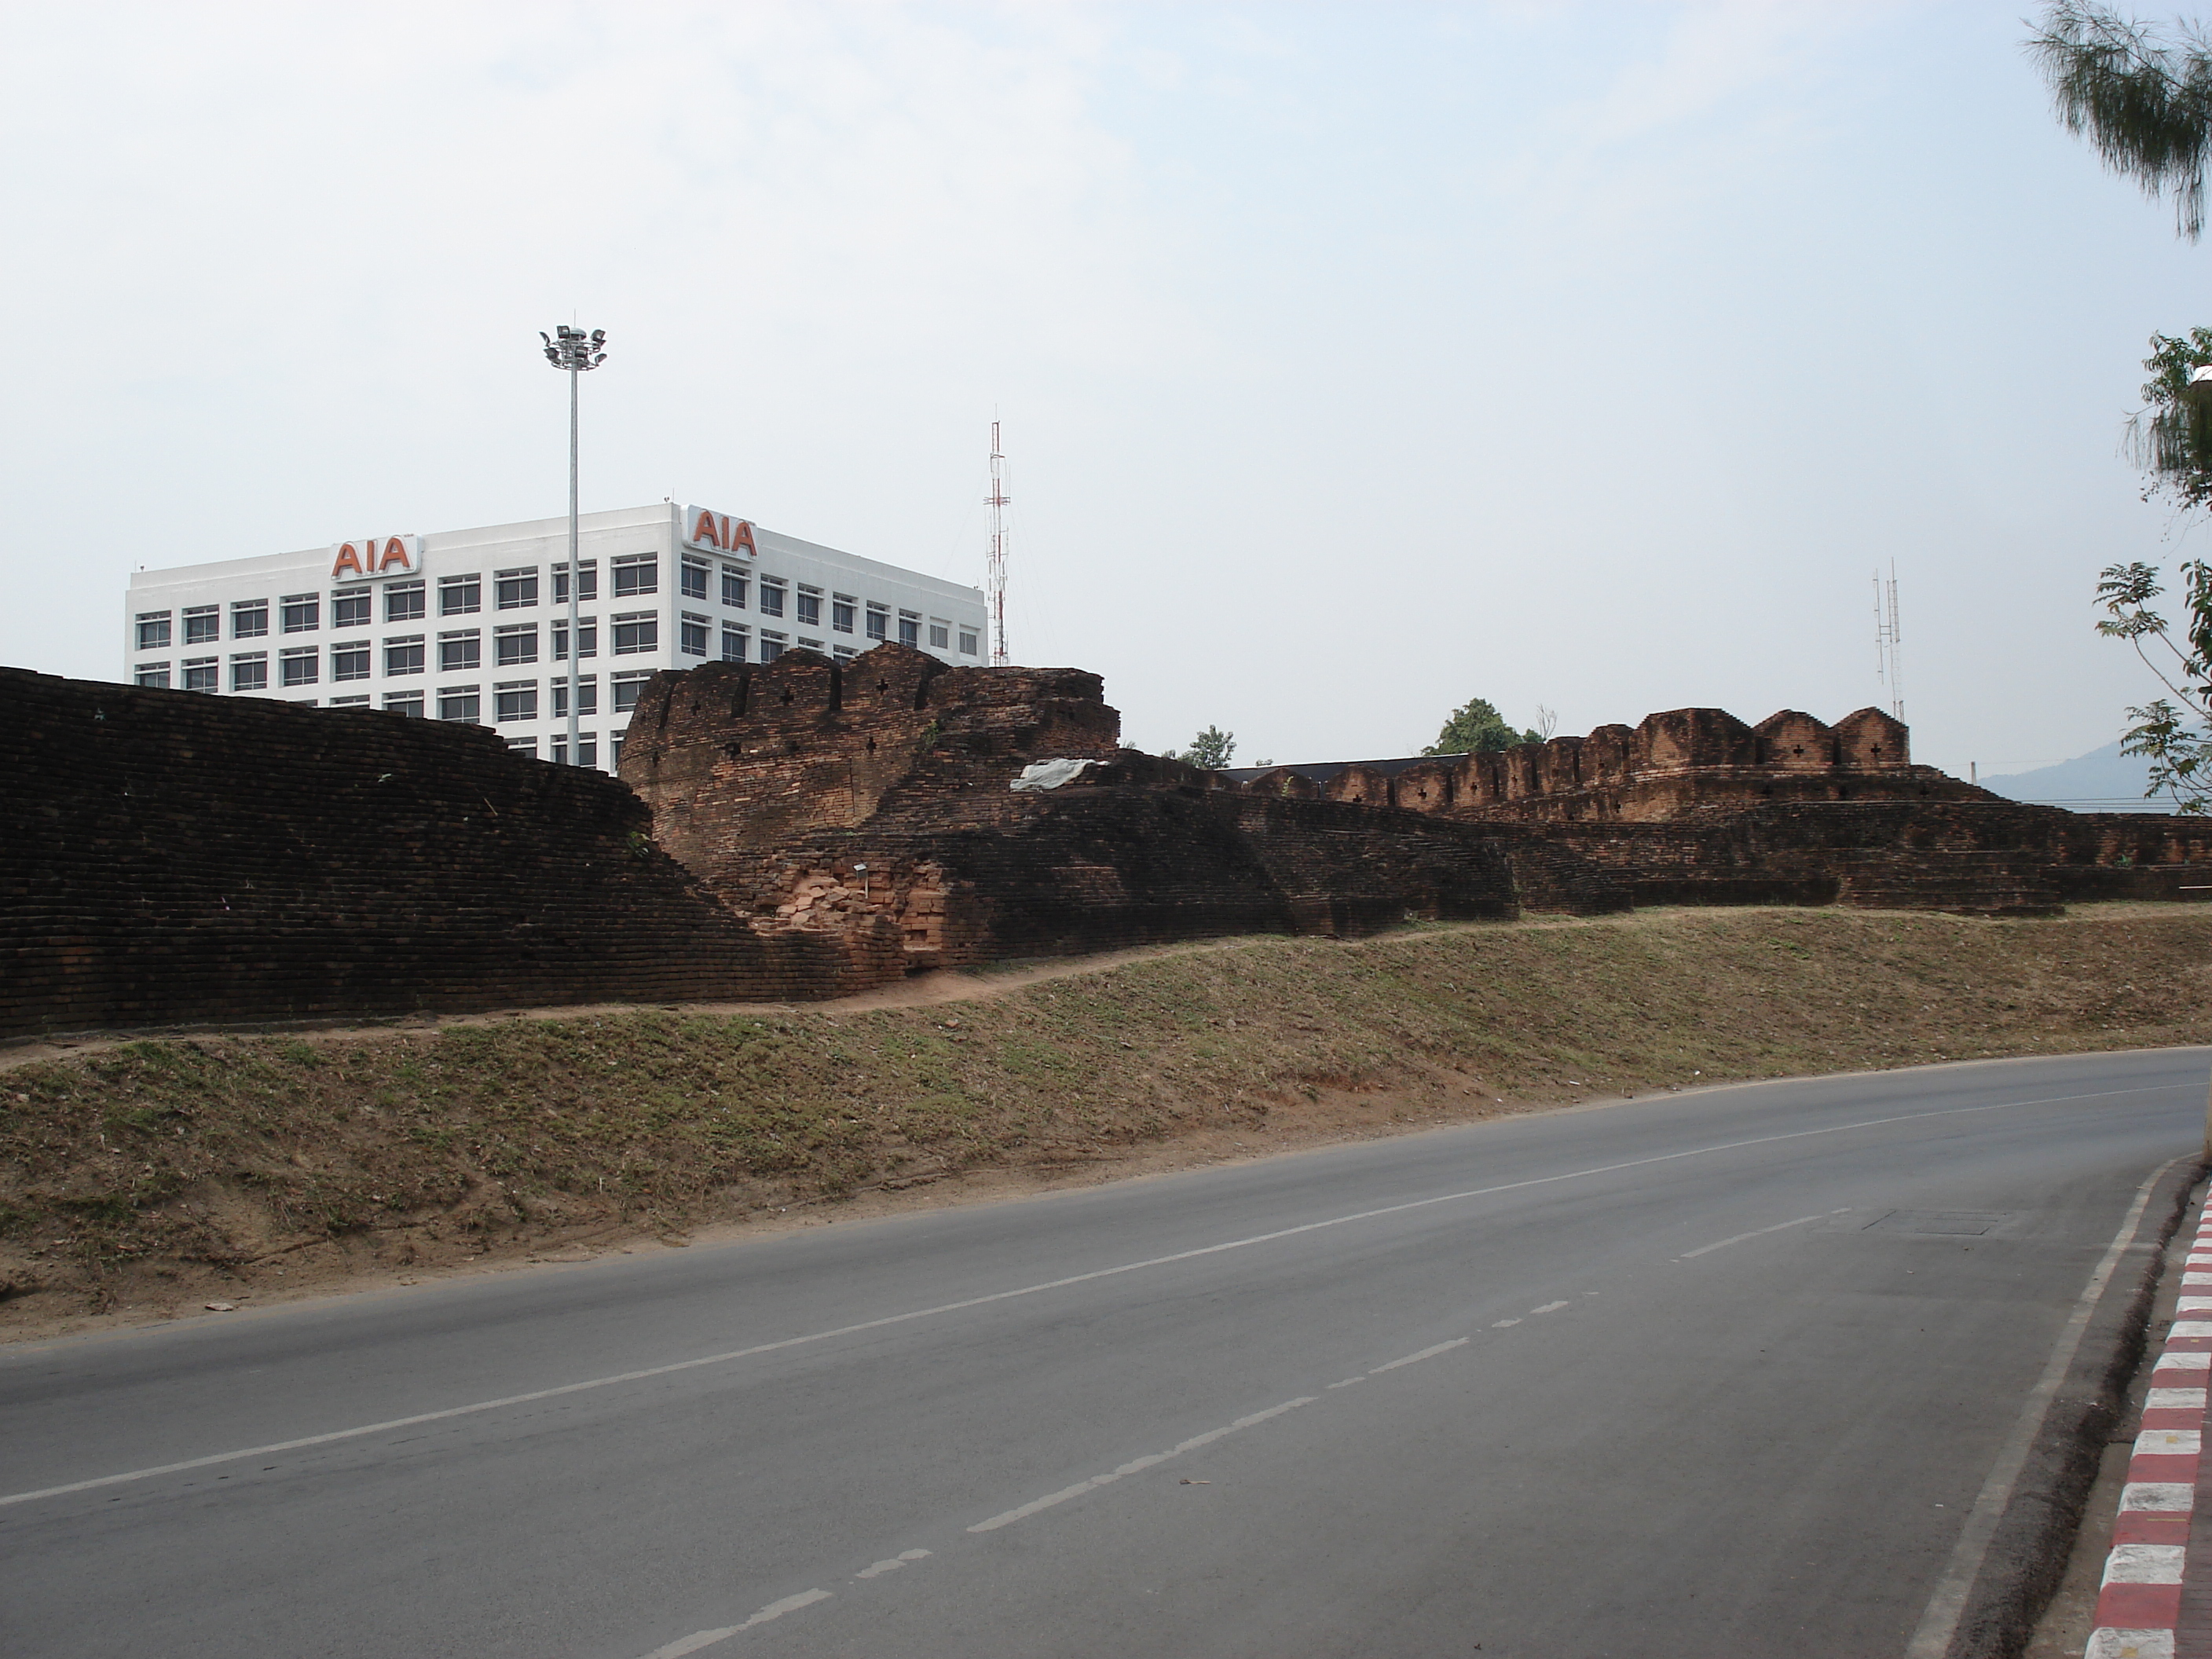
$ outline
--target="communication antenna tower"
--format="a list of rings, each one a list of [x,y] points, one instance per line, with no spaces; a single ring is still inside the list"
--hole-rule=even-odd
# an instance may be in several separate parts
[[[992,422],[989,463],[990,492],[986,500],[990,510],[990,538],[987,568],[987,599],[992,637],[991,663],[1000,667],[1010,664],[1005,617],[1008,538],[1004,512],[1011,499],[1006,491],[1000,421]]]
[[[1877,569],[1874,576],[1877,678],[1886,683],[1891,694],[1891,713],[1901,724],[1905,720],[1898,582],[1893,561],[1887,581]]]

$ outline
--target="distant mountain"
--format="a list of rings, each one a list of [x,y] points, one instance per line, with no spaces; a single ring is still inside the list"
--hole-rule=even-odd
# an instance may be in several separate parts
[[[2124,756],[2118,740],[2080,757],[2024,773],[1979,779],[1982,787],[2012,799],[2057,805],[2079,811],[2172,811],[2170,804],[2143,799],[2150,763],[2142,757]]]

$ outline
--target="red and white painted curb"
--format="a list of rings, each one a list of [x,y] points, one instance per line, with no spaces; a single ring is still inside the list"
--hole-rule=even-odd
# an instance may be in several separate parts
[[[2172,1326],[2154,1367],[2121,1500],[2085,1659],[2174,1659],[2189,1555],[2191,1526],[2197,1499],[2209,1378],[2212,1376],[2212,1218],[2206,1218],[2191,1246]],[[2197,1564],[2201,1586],[2212,1561]]]

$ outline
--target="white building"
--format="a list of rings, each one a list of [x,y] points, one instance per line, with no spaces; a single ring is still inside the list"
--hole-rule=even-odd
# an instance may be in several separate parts
[[[443,533],[360,538],[328,548],[133,574],[125,611],[126,677],[139,684],[475,722],[495,726],[514,749],[565,762],[568,724],[568,521],[565,517]],[[843,659],[890,639],[964,665],[985,661],[985,603],[980,591],[788,537],[705,508],[662,504],[582,515],[579,532],[579,748],[581,763],[613,769],[631,708],[653,672],[708,661],[769,661],[796,646]]]

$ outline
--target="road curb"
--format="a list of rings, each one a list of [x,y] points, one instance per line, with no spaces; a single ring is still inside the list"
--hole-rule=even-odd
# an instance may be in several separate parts
[[[2036,1435],[2009,1501],[1996,1528],[1945,1659],[2013,1659],[2022,1651],[2062,1577],[2105,1448],[2124,1420],[2127,1391],[2144,1357],[2148,1328],[2168,1245],[2186,1214],[2191,1195],[2212,1164],[2201,1156],[2178,1164],[2161,1177],[2148,1200],[2131,1243],[2090,1317],[2075,1354]],[[2124,1648],[2100,1649],[2092,1638],[2090,1659],[2120,1659]],[[2154,1650],[2144,1649],[2139,1659],[2151,1659]]]

